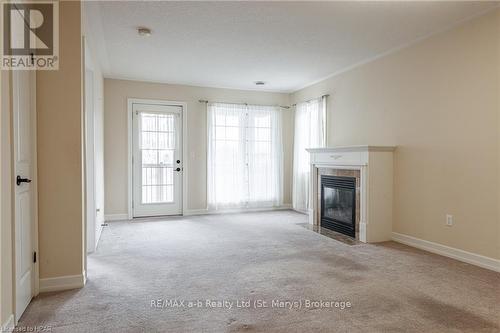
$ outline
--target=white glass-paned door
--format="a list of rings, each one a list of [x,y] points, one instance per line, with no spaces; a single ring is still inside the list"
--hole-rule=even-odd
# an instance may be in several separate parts
[[[134,173],[134,196],[133,207],[134,217],[145,216],[172,215],[181,214],[181,190],[182,174],[180,122],[182,108],[177,106],[134,104],[133,111],[133,135],[134,153],[133,157]]]

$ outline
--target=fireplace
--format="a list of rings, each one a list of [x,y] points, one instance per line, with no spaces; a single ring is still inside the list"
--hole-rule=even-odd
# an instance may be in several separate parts
[[[347,234],[360,242],[371,243],[391,240],[392,235],[393,185],[393,152],[396,147],[384,146],[343,146],[345,147],[311,148],[306,149],[310,154],[310,172],[309,223],[314,227],[328,232],[329,228]],[[326,189],[327,203],[324,202],[325,187],[331,189]],[[336,186],[337,180],[343,180],[341,186]],[[324,210],[325,204],[328,209]]]
[[[346,177],[325,175],[321,175],[321,211],[320,222],[322,227],[338,232],[342,233],[351,237],[355,237],[356,227],[356,178],[352,177]]]

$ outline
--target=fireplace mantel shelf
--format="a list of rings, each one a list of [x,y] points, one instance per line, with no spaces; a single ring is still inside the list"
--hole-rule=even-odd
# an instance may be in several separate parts
[[[325,153],[346,152],[364,152],[371,151],[369,152],[376,151],[393,151],[397,148],[394,146],[380,146],[360,145],[355,146],[338,146],[334,147],[316,148],[309,148],[305,149],[310,153]]]

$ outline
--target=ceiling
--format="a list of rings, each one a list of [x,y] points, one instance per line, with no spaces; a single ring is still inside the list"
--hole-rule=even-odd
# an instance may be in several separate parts
[[[105,77],[213,87],[289,92],[297,90],[331,75],[445,29],[497,6],[494,2],[321,2],[180,2],[160,1],[116,2],[86,2],[87,19]],[[136,29],[143,25],[153,30],[150,37],[139,36]],[[266,85],[257,87],[254,81],[265,81]]]

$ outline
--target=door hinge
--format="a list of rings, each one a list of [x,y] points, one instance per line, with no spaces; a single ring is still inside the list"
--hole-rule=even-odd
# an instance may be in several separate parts
[[[37,254],[36,250],[33,254],[33,262],[36,263],[37,261]]]

